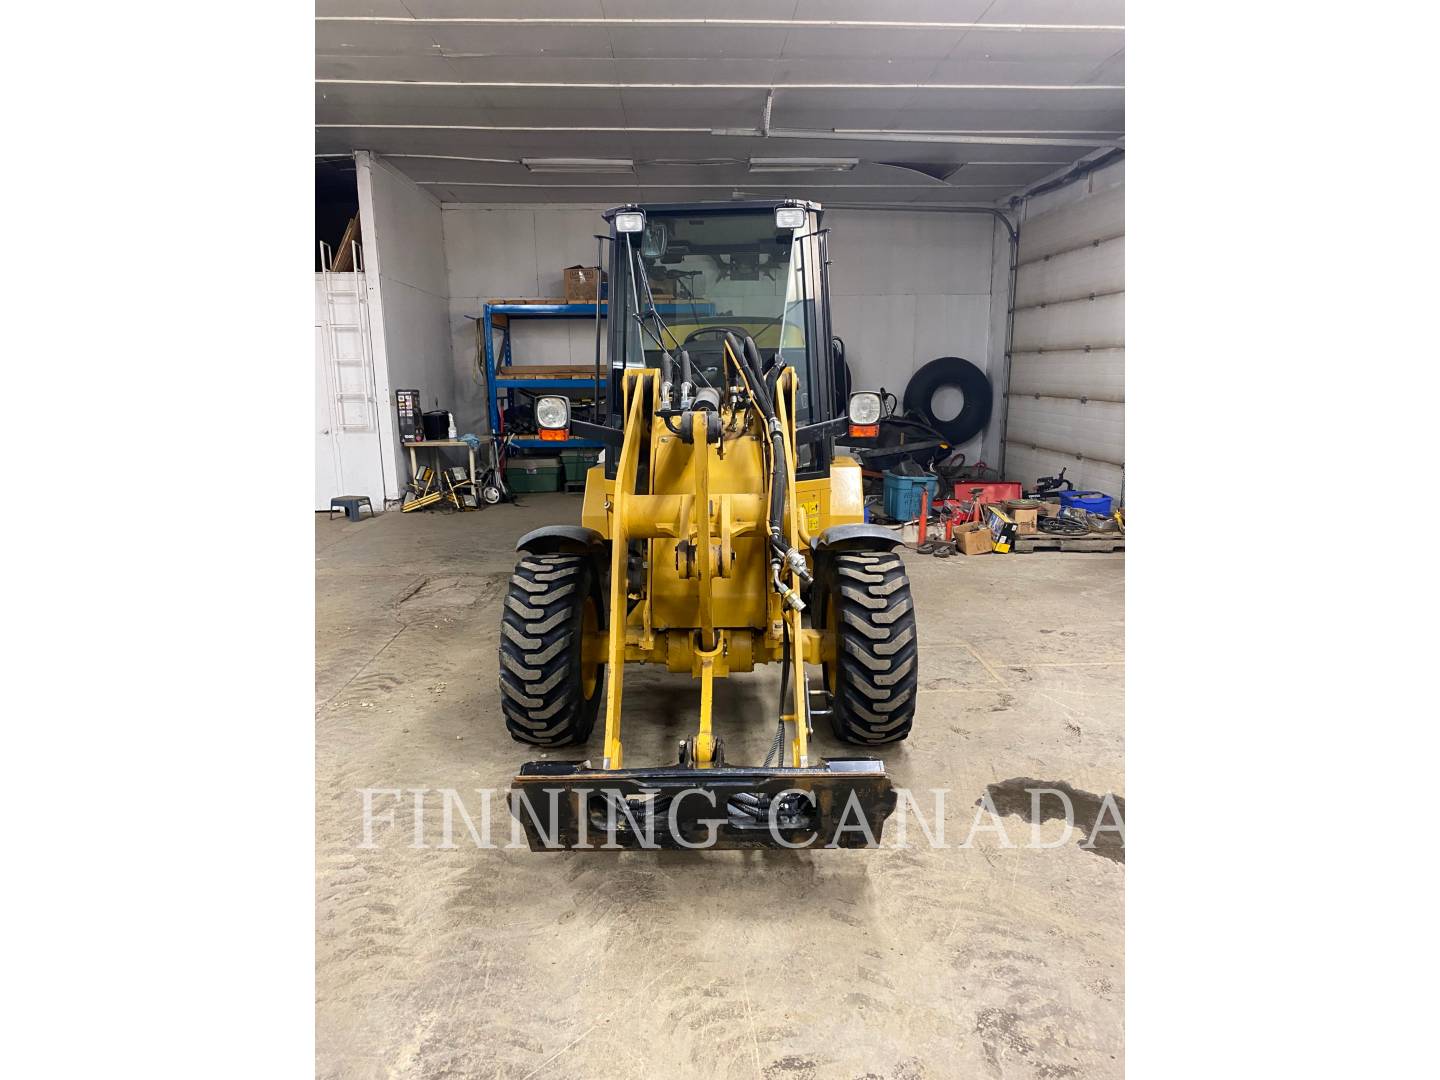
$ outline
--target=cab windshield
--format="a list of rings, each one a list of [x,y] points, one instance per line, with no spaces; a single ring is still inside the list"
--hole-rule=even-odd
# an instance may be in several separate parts
[[[616,235],[616,270],[611,286],[612,319],[623,313],[624,366],[659,367],[662,345],[672,352],[684,347],[702,378],[718,386],[722,377],[722,346],[726,330],[753,338],[767,366],[778,352],[782,361],[795,367],[801,378],[801,418],[810,412],[804,391],[809,369],[807,345],[816,328],[816,289],[806,271],[809,230],[776,229],[773,209],[716,213],[648,212],[644,233]],[[652,299],[657,317],[649,316]]]

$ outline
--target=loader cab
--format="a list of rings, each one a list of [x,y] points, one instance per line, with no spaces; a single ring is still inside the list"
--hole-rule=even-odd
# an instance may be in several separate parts
[[[798,424],[814,424],[837,416],[837,393],[828,300],[827,233],[821,227],[821,206],[794,199],[701,204],[628,205],[605,211],[611,237],[608,305],[609,423],[618,424],[619,368],[660,367],[662,350],[688,350],[698,378],[720,386],[725,331],[753,337],[765,366],[781,363],[794,367],[799,378]],[[806,447],[800,473],[810,476],[829,467],[829,445],[819,443]]]

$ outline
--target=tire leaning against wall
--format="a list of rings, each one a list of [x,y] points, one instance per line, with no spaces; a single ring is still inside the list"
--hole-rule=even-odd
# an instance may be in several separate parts
[[[922,366],[911,378],[905,389],[903,404],[905,412],[919,419],[942,434],[954,445],[962,444],[981,432],[990,419],[993,407],[993,392],[987,375],[972,362],[958,357],[941,357]],[[932,405],[934,393],[946,387],[956,388],[963,394],[964,402],[959,413],[953,418],[942,420],[935,415]]]

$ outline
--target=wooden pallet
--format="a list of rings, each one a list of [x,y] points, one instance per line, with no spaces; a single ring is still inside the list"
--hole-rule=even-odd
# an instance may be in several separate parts
[[[1106,553],[1124,552],[1125,548],[1125,537],[1118,534],[1093,534],[1085,536],[1064,536],[1055,534],[1037,533],[1017,537],[1012,550],[1017,553],[1027,553],[1047,551]]]

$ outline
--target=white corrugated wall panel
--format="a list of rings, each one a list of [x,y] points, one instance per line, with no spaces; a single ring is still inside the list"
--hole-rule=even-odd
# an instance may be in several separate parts
[[[1112,166],[1027,204],[1021,226],[1005,429],[1004,457],[1006,476],[1027,484],[1065,468],[1077,486],[1124,496],[1124,187],[1121,166]]]
[[[1013,444],[1021,444],[1099,459],[1115,464],[1123,464],[1124,442],[1124,402],[1089,401],[1049,396],[1011,396],[1007,439]]]
[[[1055,476],[1064,468],[1066,478],[1075,484],[1076,490],[1097,490],[1121,498],[1124,490],[1124,472],[1122,468],[1092,459],[1079,460],[1072,455],[1018,445],[1007,445],[1006,468],[1007,477],[1024,478],[1029,482],[1044,476]]]
[[[1124,186],[1111,188],[1080,201],[1045,214],[1026,219],[1022,226],[1020,244],[1020,262],[1026,263],[1051,255],[1078,248],[1097,240],[1104,240],[1124,235]]]
[[[1124,237],[1119,237],[1057,255],[1039,262],[1020,266],[1017,273],[1016,294],[1017,307],[1022,308],[1097,294],[1124,291]]]
[[[1124,346],[1124,294],[1118,293],[1082,300],[1019,310],[1015,312],[1012,345],[1012,352],[1068,349]]]
[[[1065,351],[1016,354],[1011,361],[1010,392],[1012,397],[1039,394],[1106,399],[1124,401],[1125,378],[1123,349],[1102,349],[1091,351]]]

